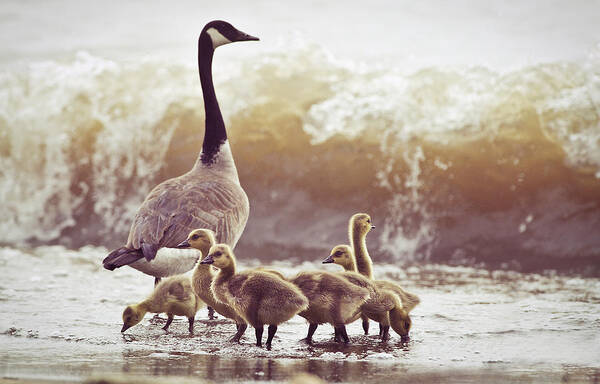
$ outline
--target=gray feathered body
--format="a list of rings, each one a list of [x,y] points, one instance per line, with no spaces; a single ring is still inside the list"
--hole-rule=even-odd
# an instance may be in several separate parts
[[[190,231],[199,228],[212,229],[215,233],[217,242],[227,244],[234,248],[245,226],[249,212],[249,202],[246,194],[238,182],[211,172],[205,172],[199,171],[191,171],[179,177],[167,180],[154,188],[146,198],[137,212],[132,225],[126,247],[140,249],[144,243],[157,245],[159,247],[174,247],[186,239]]]

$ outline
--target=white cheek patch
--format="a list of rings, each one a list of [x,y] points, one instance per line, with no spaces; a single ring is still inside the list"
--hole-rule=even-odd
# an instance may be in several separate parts
[[[209,28],[207,31],[212,41],[213,47],[213,49],[219,46],[230,43],[232,42],[224,36],[217,30],[214,28]]]

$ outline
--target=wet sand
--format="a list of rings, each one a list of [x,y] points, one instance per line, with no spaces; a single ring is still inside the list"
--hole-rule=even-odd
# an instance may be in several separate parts
[[[26,250],[0,248],[0,264],[5,275],[0,284],[0,307],[4,315],[0,320],[0,377],[6,382],[78,382],[90,380],[157,382],[173,383],[202,380],[210,382],[285,382],[300,372],[309,372],[328,382],[423,382],[427,383],[530,382],[597,382],[600,377],[600,342],[597,330],[600,323],[600,279],[527,274],[434,265],[404,268],[391,265],[378,265],[379,276],[396,280],[421,297],[422,302],[412,313],[413,325],[410,342],[403,344],[395,333],[389,342],[381,343],[375,335],[364,336],[359,323],[349,325],[350,345],[333,343],[331,326],[325,325],[316,330],[314,347],[301,342],[308,328],[303,318],[296,317],[279,328],[271,351],[256,347],[253,330],[249,329],[239,345],[226,342],[235,331],[233,323],[224,319],[208,320],[205,307],[197,313],[194,337],[187,334],[187,319],[176,318],[167,334],[161,328],[166,316],[156,320],[149,313],[140,324],[121,334],[121,313],[126,305],[143,299],[152,288],[152,279],[130,269],[107,272],[99,266],[105,249],[88,247],[73,251],[58,247],[40,247]],[[274,266],[286,274],[323,267],[314,263],[293,264],[277,261]],[[377,325],[371,322],[371,333],[377,333]]]

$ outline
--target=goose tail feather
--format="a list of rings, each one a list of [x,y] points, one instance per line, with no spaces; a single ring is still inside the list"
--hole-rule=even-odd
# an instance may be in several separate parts
[[[139,249],[132,249],[125,247],[121,247],[113,251],[103,260],[103,264],[104,268],[112,271],[117,268],[130,264],[144,257],[143,252]]]

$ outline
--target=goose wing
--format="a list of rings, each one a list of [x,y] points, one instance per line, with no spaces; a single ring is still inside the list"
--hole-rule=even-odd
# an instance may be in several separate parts
[[[141,248],[147,260],[152,260],[160,247],[175,247],[186,238],[191,230],[199,228],[206,228],[214,231],[218,242],[227,244],[234,247],[245,226],[249,211],[249,206],[247,197],[240,185],[226,179],[219,178],[199,180],[191,180],[187,174],[178,178],[168,180],[160,184],[152,190],[140,207],[135,217],[129,234],[128,247],[137,249]]]

